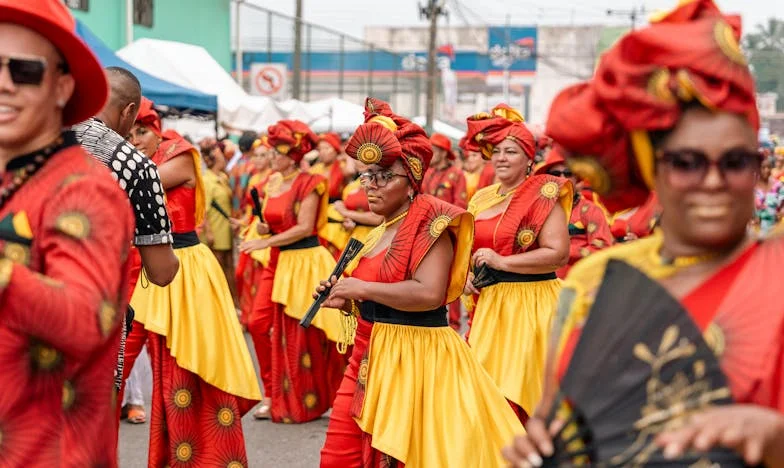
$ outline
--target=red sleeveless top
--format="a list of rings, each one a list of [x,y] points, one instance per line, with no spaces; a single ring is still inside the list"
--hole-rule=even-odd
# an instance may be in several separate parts
[[[172,233],[186,233],[196,230],[196,188],[180,185],[166,190],[166,205],[172,225]],[[158,149],[151,159],[159,166],[177,157],[192,157],[189,151],[194,148],[185,140],[181,139],[166,139],[160,144]]]
[[[265,197],[262,209],[264,219],[268,224],[272,232],[279,233],[284,232],[297,225],[298,205],[326,179],[322,176],[305,173],[300,173],[293,182],[288,191],[279,194],[269,195],[270,190],[274,193],[276,182],[272,176],[265,187]],[[317,234],[318,220],[315,224],[313,234]]]

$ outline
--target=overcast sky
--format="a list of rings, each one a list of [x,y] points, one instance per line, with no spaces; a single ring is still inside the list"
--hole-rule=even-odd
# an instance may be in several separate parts
[[[607,8],[626,10],[644,5],[648,12],[672,8],[678,0],[528,0],[524,1],[510,0],[446,0],[451,13],[448,24],[459,25],[504,24],[506,16],[510,15],[512,24],[522,25],[539,24],[601,24],[624,25],[629,24],[629,17],[608,17],[606,13]],[[306,21],[336,29],[357,37],[362,38],[364,26],[413,25],[426,25],[425,21],[419,18],[417,0],[304,0],[304,16]],[[744,31],[748,31],[757,24],[772,16],[784,19],[784,0],[718,0],[718,5],[726,12],[740,13],[744,18]],[[244,0],[283,13],[293,15],[295,0]],[[261,18],[261,15],[248,12],[248,16]],[[447,25],[446,19],[441,24]],[[428,0],[418,0],[424,3]]]

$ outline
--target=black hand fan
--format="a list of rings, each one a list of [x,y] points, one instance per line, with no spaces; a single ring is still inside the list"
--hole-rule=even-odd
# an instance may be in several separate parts
[[[253,205],[252,213],[260,219],[262,223],[265,223],[263,216],[262,209],[262,205],[260,201],[259,191],[254,187],[250,189],[251,200]]]
[[[354,238],[350,238],[346,247],[343,251],[335,267],[328,280],[335,276],[339,278],[343,273],[345,269],[361,250],[365,244]],[[305,328],[309,327],[323,303],[329,296],[331,288],[327,288],[325,291],[321,292],[300,321],[300,325]]]
[[[718,448],[704,453],[688,453],[676,460],[665,459],[654,439],[662,432],[680,427],[692,413],[708,407],[732,403],[726,379],[715,356],[704,341],[700,332],[680,303],[655,281],[624,262],[611,260],[572,357],[549,416],[548,424],[557,417],[566,423],[554,439],[555,454],[545,460],[545,466],[668,466],[743,467],[742,458],[733,452]]]

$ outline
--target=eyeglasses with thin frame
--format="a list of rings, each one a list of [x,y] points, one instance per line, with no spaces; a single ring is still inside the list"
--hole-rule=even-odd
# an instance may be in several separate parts
[[[551,170],[546,173],[550,175],[557,177],[570,178],[573,176],[573,172],[570,170],[566,169],[561,171],[557,170]]]
[[[757,151],[753,151],[742,148],[735,148],[727,151],[716,161],[711,160],[702,151],[689,149],[677,150],[664,150],[659,152],[657,163],[666,168],[670,182],[674,185],[682,187],[696,187],[702,183],[710,168],[716,167],[727,184],[734,185],[744,185],[750,183],[755,175],[760,173],[761,165],[761,154]]]
[[[0,72],[6,67],[8,68],[12,82],[16,85],[26,85],[37,86],[41,84],[48,65],[46,59],[42,57],[12,57],[6,56],[0,58]],[[64,63],[59,63],[56,67],[64,73],[68,73],[68,66]]]
[[[394,173],[393,171],[389,170],[385,171],[371,172],[370,171],[359,174],[359,178],[360,184],[364,187],[368,187],[371,183],[380,188],[384,187],[396,177],[407,178],[407,175]]]

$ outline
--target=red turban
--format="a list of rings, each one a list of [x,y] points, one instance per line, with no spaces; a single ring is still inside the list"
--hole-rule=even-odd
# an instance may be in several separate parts
[[[491,159],[494,147],[501,143],[505,139],[509,138],[516,142],[530,159],[534,159],[536,150],[534,137],[525,125],[522,115],[516,110],[504,104],[500,104],[489,113],[480,113],[468,118],[467,122],[468,128],[466,138],[466,149],[470,151],[481,151],[485,159]]]
[[[136,119],[136,123],[144,126],[150,129],[155,134],[158,136],[162,136],[161,127],[161,123],[159,115],[153,108],[153,102],[145,97],[142,97],[138,113]]]
[[[391,167],[398,158],[402,163],[412,184],[419,190],[425,172],[428,168],[433,154],[430,140],[424,130],[419,126],[404,118],[393,113],[388,103],[374,98],[367,98],[365,106],[365,123],[359,126],[349,141],[346,150],[348,155],[368,165],[376,164],[386,168]]]
[[[297,120],[281,120],[276,124],[269,127],[267,140],[270,146],[280,153],[293,159],[295,163],[299,164],[306,154],[314,149],[318,141],[317,137],[305,123]]]
[[[324,141],[334,148],[336,152],[340,153],[341,149],[341,137],[336,133],[330,132],[328,133],[322,133],[319,137],[319,141]]]
[[[443,149],[443,150],[447,151],[447,156],[450,161],[454,161],[456,158],[456,156],[452,149],[452,143],[450,139],[446,136],[442,134],[435,133],[430,138],[432,146]]]
[[[684,103],[696,102],[709,109],[735,113],[743,116],[754,129],[760,127],[753,79],[738,43],[740,33],[739,18],[722,15],[712,0],[693,0],[682,4],[672,12],[658,19],[649,27],[629,33],[604,54],[592,80],[566,89],[553,101],[547,125],[547,134],[573,154],[576,164],[571,167],[579,176],[586,178],[607,203],[608,208],[615,210],[644,203],[653,184],[654,158],[649,132],[671,130],[680,119]]]
[[[545,160],[535,169],[535,174],[546,174],[548,170],[557,165],[566,164],[566,160],[561,149],[556,145],[554,145],[547,151]]]

